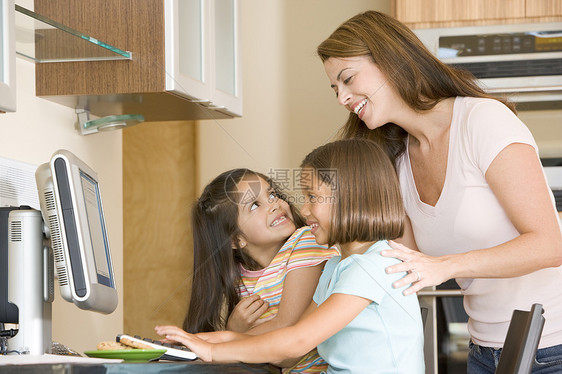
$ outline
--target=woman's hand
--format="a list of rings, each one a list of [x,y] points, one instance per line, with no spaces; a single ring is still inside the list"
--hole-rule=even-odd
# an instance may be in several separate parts
[[[227,322],[226,329],[237,332],[246,332],[251,328],[269,320],[274,317],[259,319],[260,316],[267,311],[269,304],[265,301],[257,294],[254,294],[241,300],[236,306],[229,317]]]
[[[415,293],[425,287],[438,285],[446,281],[451,278],[450,267],[446,262],[448,256],[434,257],[426,255],[418,251],[412,250],[401,244],[393,241],[388,241],[393,250],[385,250],[380,253],[385,257],[395,257],[403,262],[390,266],[385,269],[388,274],[403,272],[409,273],[399,280],[393,283],[394,288],[400,288],[411,284],[411,286],[402,292],[405,295]]]
[[[166,342],[179,343],[187,347],[198,356],[201,360],[208,362],[212,361],[212,350],[213,344],[203,338],[205,337],[210,340],[208,335],[203,337],[198,335],[190,334],[178,327],[174,326],[156,326],[155,329],[156,333],[165,337]]]

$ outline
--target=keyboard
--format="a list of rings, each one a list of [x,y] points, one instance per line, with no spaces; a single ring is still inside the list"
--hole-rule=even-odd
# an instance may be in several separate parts
[[[116,341],[119,342],[121,337],[122,337],[145,344],[154,348],[155,349],[166,349],[166,352],[158,359],[162,360],[181,361],[186,361],[195,360],[198,356],[186,347],[178,345],[174,345],[167,343],[165,343],[147,338],[142,338],[139,336],[132,336],[124,334],[121,334],[116,336]]]

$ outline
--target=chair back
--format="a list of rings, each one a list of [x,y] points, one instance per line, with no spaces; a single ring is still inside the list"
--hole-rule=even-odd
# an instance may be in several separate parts
[[[533,304],[530,311],[514,310],[495,374],[530,374],[532,369],[545,320],[543,316],[543,309],[541,304]]]

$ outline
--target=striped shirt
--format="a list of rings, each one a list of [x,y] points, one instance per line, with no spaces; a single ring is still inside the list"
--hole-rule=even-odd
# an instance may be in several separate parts
[[[259,318],[264,318],[277,314],[282,295],[283,284],[286,276],[291,270],[318,265],[332,257],[339,254],[335,248],[328,248],[317,243],[308,226],[305,226],[296,230],[281,248],[268,267],[260,270],[251,271],[241,267],[242,282],[238,287],[238,293],[242,299],[255,293],[259,294],[261,298],[269,303],[269,309]],[[300,363],[289,371],[293,373],[320,373],[328,367],[315,351],[307,356]]]

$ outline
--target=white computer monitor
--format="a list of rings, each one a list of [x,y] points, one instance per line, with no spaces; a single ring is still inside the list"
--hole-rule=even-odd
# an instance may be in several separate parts
[[[54,257],[54,267],[62,297],[82,309],[95,311],[106,314],[113,312],[117,306],[118,299],[108,237],[101,198],[99,179],[95,171],[68,150],[59,150],[53,154],[49,163],[39,166],[36,172],[36,178],[42,215],[48,229]]]

